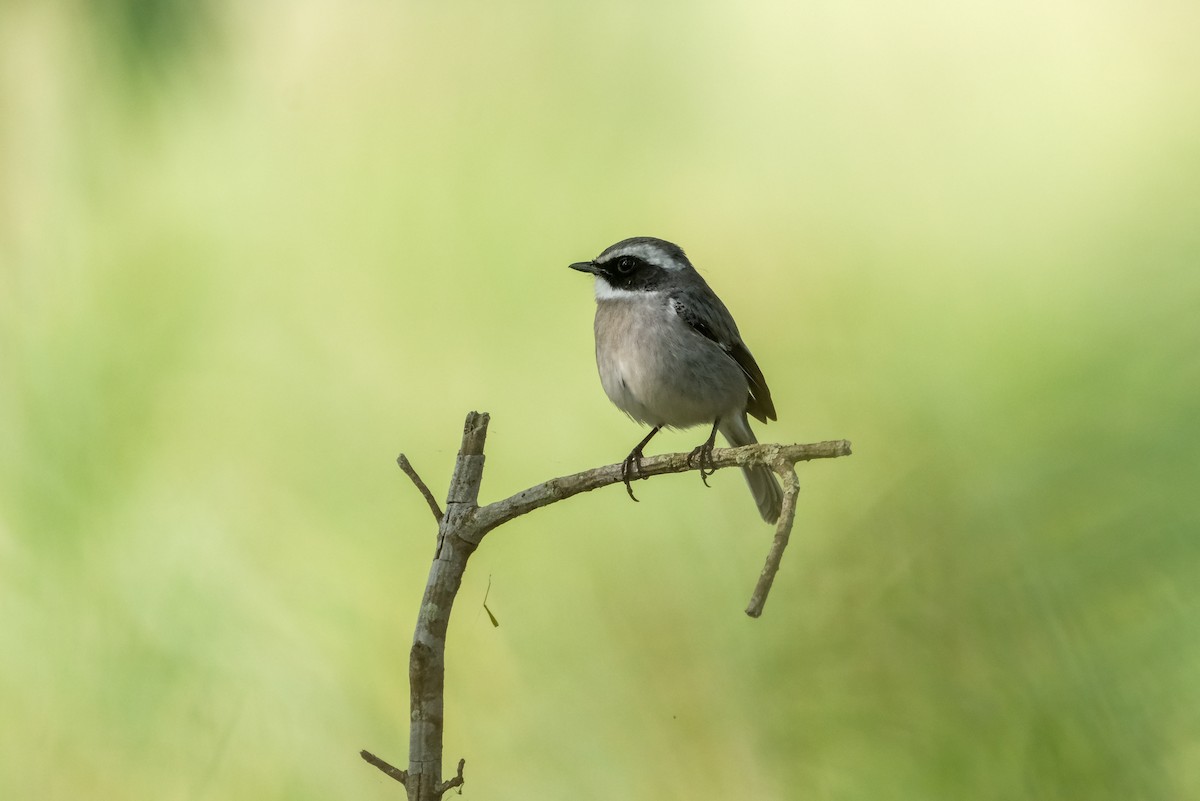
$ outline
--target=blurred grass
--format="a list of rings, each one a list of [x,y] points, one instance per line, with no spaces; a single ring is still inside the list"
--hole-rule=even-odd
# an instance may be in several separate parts
[[[849,437],[853,459],[806,467],[799,529],[763,620],[741,615],[769,537],[733,474],[702,493],[688,475],[645,484],[636,507],[605,491],[512,523],[477,553],[454,619],[449,658],[447,759],[468,758],[466,796],[1075,799],[1181,799],[1200,795],[1197,452],[1200,124],[1196,10],[1186,3],[755,7],[331,4],[313,1],[159,17],[186,48],[143,47],[111,22],[137,3],[89,17],[74,2],[12,3],[0,8],[0,702],[0,797],[313,798],[396,795],[355,753],[361,747],[404,761],[407,643],[433,540],[426,512],[391,461],[401,448],[440,492],[468,408],[493,412],[485,498],[621,456],[640,434],[605,401],[591,365],[590,287],[563,267],[624,236],[646,232],[681,241],[733,310],[772,384],[781,419],[759,436],[788,441]],[[489,575],[496,630],[479,608]],[[683,432],[659,447],[690,448],[697,432]]]

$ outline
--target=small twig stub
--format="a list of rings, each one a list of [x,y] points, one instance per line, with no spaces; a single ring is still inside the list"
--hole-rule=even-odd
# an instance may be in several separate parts
[[[407,772],[394,766],[370,752],[366,750],[361,750],[360,755],[363,760],[376,767],[382,772],[404,785],[407,785]]]
[[[444,515],[437,501],[432,493],[411,464],[405,454],[401,453],[397,458],[397,462],[402,471],[408,476],[422,495],[438,523],[442,521]]]
[[[463,773],[465,765],[465,758],[459,760],[456,776],[439,784],[435,791],[436,795],[439,797],[452,788],[461,788],[464,783],[464,778]]]

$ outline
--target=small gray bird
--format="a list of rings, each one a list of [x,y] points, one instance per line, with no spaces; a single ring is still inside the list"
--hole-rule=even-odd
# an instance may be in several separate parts
[[[777,417],[763,374],[742,340],[732,316],[676,244],[652,237],[635,237],[613,244],[592,261],[570,264],[571,269],[594,274],[597,305],[595,320],[596,356],[601,382],[610,401],[636,421],[653,427],[631,452],[623,464],[623,479],[631,498],[630,480],[639,469],[644,447],[661,428],[684,428],[711,423],[711,435],[688,456],[699,459],[701,477],[707,486],[705,466],[712,475],[712,452],[718,430],[733,447],[758,442],[747,421],[748,413],[764,423]],[[781,513],[782,491],[773,473],[764,466],[742,468],[763,520],[773,524]]]

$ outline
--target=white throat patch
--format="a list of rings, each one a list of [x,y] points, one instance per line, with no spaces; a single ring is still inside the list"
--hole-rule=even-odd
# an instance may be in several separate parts
[[[648,299],[661,294],[657,291],[630,290],[615,288],[602,276],[596,276],[594,285],[595,297],[597,301]]]

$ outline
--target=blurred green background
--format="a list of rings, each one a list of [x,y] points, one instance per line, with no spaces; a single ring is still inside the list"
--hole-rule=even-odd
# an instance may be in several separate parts
[[[451,624],[446,765],[467,757],[465,798],[1048,799],[1200,798],[1200,413],[1200,6],[1193,2],[629,3],[196,2],[12,0],[0,5],[0,769],[0,799],[399,799],[402,789],[357,758],[361,747],[403,765],[407,751],[407,648],[435,537],[427,509],[392,461],[402,449],[441,496],[468,409],[492,412],[484,500],[494,500],[549,477],[619,460],[643,433],[604,399],[592,361],[590,282],[565,267],[626,236],[650,234],[680,242],[734,312],[773,389],[780,421],[758,433],[771,441],[853,440],[854,457],[804,466],[797,530],[762,620],[742,614],[770,540],[737,473],[721,472],[707,491],[693,474],[642,483],[635,506],[617,486],[536,513],[493,533],[473,560]],[[659,437],[657,451],[691,448],[704,431]]]

